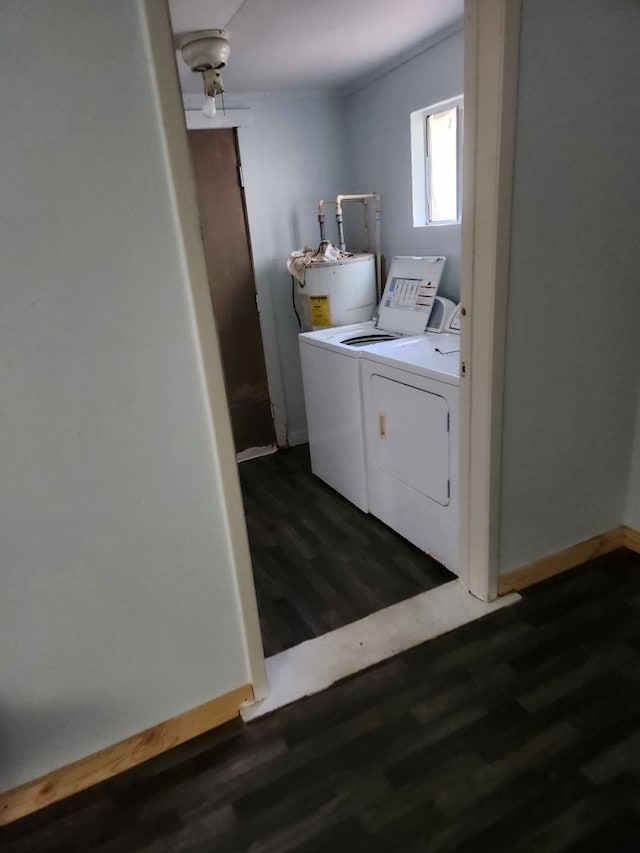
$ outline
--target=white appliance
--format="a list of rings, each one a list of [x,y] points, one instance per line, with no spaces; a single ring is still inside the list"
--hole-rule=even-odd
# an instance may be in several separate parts
[[[369,511],[418,547],[457,573],[458,569],[458,463],[460,340],[457,334],[429,332],[419,338],[376,347],[363,354],[360,364]]]
[[[440,332],[451,331],[450,325],[459,307],[453,301],[436,295],[426,331]],[[459,322],[458,324],[458,332],[459,330]]]
[[[318,329],[335,326],[340,326],[370,320],[376,309],[376,279],[375,256],[370,253],[361,253],[340,260],[312,263],[305,269],[304,282],[295,281],[295,302],[303,329]]]
[[[368,322],[300,334],[299,340],[312,470],[315,474],[364,511],[369,511],[359,359],[372,348],[390,346],[424,334],[445,263],[444,257],[398,257],[393,259],[376,318]]]

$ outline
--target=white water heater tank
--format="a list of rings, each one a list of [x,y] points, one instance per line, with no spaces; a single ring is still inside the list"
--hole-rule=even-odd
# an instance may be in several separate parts
[[[377,302],[376,295],[376,282],[375,255],[368,253],[357,253],[353,256],[333,261],[312,262],[305,270],[304,284],[296,280],[295,285],[295,302],[303,331],[310,331],[327,327],[346,325],[370,320],[375,312]]]

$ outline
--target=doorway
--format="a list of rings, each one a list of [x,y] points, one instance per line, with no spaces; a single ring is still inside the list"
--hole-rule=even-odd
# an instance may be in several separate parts
[[[211,299],[219,338],[222,363],[236,452],[273,445],[275,439],[260,323],[236,131],[233,127],[204,130],[189,130],[188,134],[194,170]]]
[[[439,562],[372,515],[362,511],[312,473],[308,444],[282,448],[276,454],[247,459],[242,451],[272,445],[274,439],[255,287],[236,128],[188,130],[196,184],[211,299],[218,334],[236,453],[242,460],[239,471],[264,650],[267,658],[455,580],[456,576]]]
[[[509,211],[517,71],[518,23],[519,4],[506,0],[466,0],[465,39],[465,74],[470,73],[471,88],[466,85],[467,113],[465,132],[465,234],[463,241],[462,303],[466,310],[463,324],[462,351],[461,499],[466,505],[461,525],[462,561],[478,598],[492,598],[492,575],[496,570],[497,525],[499,480],[501,387],[500,368],[504,344],[504,313],[509,242]],[[236,470],[232,475],[229,456],[230,444],[221,414],[212,412],[223,469],[223,491],[227,501],[229,525],[238,574],[238,586],[246,632],[247,650],[252,681],[258,686],[257,697],[265,696],[265,668],[258,628],[258,617]],[[179,208],[185,212],[187,247],[198,273],[198,246],[189,196],[194,188],[188,179],[177,191]],[[170,153],[173,171],[185,179],[184,153],[177,138]],[[205,368],[209,389],[218,383],[219,364],[215,360]],[[196,312],[201,334],[210,345],[207,319]],[[197,275],[193,283],[196,304],[200,303],[201,282]],[[456,583],[466,602],[482,603],[470,596]],[[316,664],[300,660],[302,669],[307,673]],[[175,107],[167,98],[167,115]],[[335,680],[333,669],[326,677]]]

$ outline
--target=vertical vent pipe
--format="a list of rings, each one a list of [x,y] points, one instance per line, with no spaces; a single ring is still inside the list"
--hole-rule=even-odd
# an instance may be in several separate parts
[[[380,193],[368,193],[366,194],[339,194],[335,199],[321,199],[318,203],[318,218],[321,241],[326,239],[324,208],[325,203],[336,203],[336,221],[338,229],[339,249],[346,251],[342,207],[343,203],[357,201],[362,203],[365,207],[365,216],[368,221],[368,200],[375,200],[375,223],[376,285],[378,302],[381,297],[382,284],[381,279],[381,258],[380,213]],[[368,234],[368,225],[365,221],[365,226]]]

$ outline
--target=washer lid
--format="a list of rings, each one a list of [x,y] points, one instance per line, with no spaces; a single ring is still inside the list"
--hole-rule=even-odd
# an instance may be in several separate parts
[[[441,256],[414,257],[410,256],[397,256],[393,258],[376,320],[376,328],[385,331],[405,335],[417,335],[425,332],[434,301],[440,282],[446,259]]]

